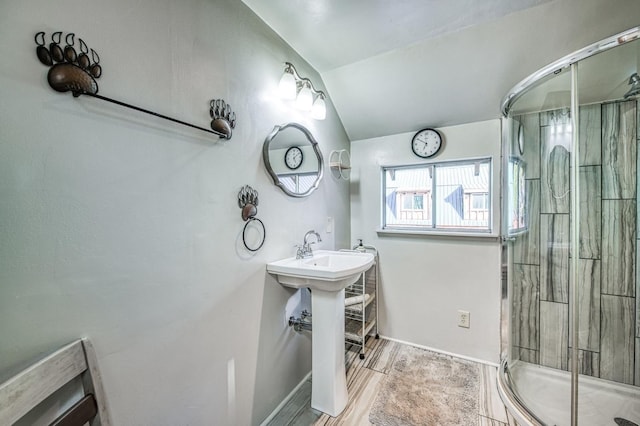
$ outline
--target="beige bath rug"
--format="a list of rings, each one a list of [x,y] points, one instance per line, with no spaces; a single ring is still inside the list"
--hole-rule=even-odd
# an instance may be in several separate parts
[[[472,426],[478,424],[479,367],[474,363],[414,347],[406,346],[401,350],[384,382],[368,418],[373,425],[386,426],[416,426],[420,425],[435,426]]]

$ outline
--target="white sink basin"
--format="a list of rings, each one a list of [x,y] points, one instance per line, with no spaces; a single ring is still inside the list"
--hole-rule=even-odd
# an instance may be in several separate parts
[[[289,258],[267,264],[267,271],[276,276],[280,284],[294,288],[312,288],[312,311],[313,317],[312,340],[312,388],[311,407],[335,417],[342,412],[348,401],[346,382],[344,351],[344,296],[346,287],[356,282],[363,272],[369,269],[374,264],[374,256],[370,253],[329,251],[317,250],[311,258],[303,259]]]
[[[314,289],[328,291],[339,291],[354,283],[363,271],[368,270],[374,262],[374,256],[370,253],[348,252],[317,250],[312,258],[300,259],[293,257],[273,262],[267,264],[267,272],[277,276],[277,280],[283,285],[294,288],[308,287]]]

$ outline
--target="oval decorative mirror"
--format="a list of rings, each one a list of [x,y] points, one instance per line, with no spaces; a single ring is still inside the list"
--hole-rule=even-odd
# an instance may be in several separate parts
[[[305,197],[311,194],[318,186],[323,176],[323,157],[317,142],[307,128],[297,123],[290,123],[281,125],[276,125],[273,130],[267,137],[263,146],[263,160],[266,168],[273,180],[275,185],[279,186],[287,195],[294,197]]]

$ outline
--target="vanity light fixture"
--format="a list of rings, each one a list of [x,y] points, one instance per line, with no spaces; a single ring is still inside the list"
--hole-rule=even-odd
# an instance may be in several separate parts
[[[326,105],[325,100],[326,96],[324,92],[316,89],[313,85],[310,79],[301,77],[297,72],[293,64],[286,62],[284,72],[279,83],[279,88],[280,96],[284,99],[291,100],[295,99],[296,107],[303,111],[310,111],[313,118],[319,120],[324,120],[326,117]]]
[[[312,106],[311,113],[312,118],[319,120],[324,120],[326,117],[326,106],[323,93],[321,93],[316,99]]]
[[[296,99],[296,104],[297,108],[303,111],[310,111],[312,107],[313,101],[313,97],[310,86],[305,80],[300,90]]]
[[[294,76],[292,66],[285,68],[284,74],[283,74],[279,83],[279,89],[280,95],[283,99],[292,100],[296,98],[297,91],[296,84],[296,79]]]

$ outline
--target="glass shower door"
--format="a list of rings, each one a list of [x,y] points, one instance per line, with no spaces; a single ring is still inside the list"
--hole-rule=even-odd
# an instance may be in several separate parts
[[[576,304],[578,317],[577,338],[579,384],[578,415],[579,425],[640,424],[640,309],[637,273],[638,245],[637,215],[638,185],[637,181],[638,147],[638,101],[635,95],[625,97],[632,87],[628,83],[632,75],[638,72],[640,41],[635,41],[588,58],[578,63],[579,131],[579,167],[580,205],[577,219],[579,223],[578,271]]]
[[[499,387],[505,403],[523,416],[520,420],[535,420],[540,424],[594,426],[640,424],[640,269],[638,200],[640,195],[638,181],[640,129],[640,28],[636,27],[588,46],[545,67],[515,86],[502,104],[507,118],[503,121],[504,187],[503,234],[507,235],[505,247],[508,284],[508,354],[499,375]]]
[[[571,122],[571,70],[566,68],[542,80],[513,104],[510,114],[512,119],[511,146],[507,169],[509,210],[508,214],[509,236],[514,238],[510,262],[511,350],[509,371],[514,390],[518,397],[537,417],[549,424],[570,425],[571,377],[569,372],[569,300],[571,163],[573,130]]]

